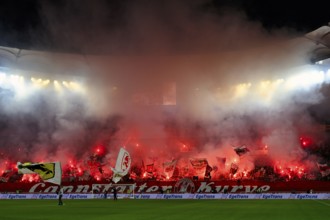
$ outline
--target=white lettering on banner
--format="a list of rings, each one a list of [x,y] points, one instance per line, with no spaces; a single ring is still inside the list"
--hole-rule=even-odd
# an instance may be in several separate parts
[[[284,184],[277,182],[268,182],[256,180],[244,180],[239,183],[233,180],[227,181],[208,180],[194,181],[189,178],[183,178],[176,181],[144,181],[124,182],[118,185],[118,193],[125,193],[131,187],[126,185],[136,184],[135,193],[144,193],[149,192],[156,193],[156,188],[163,188],[164,192],[173,193],[197,193],[195,192],[204,193],[216,192],[219,193],[229,193],[234,192],[239,194],[244,193],[267,192],[274,193],[281,193],[290,192],[291,189],[295,189],[299,192],[305,192],[309,189],[312,189],[317,192],[329,191],[326,189],[330,189],[330,181],[305,181],[301,180],[293,181],[289,181]],[[31,183],[27,182],[17,182],[13,183],[1,183],[0,192],[13,192],[19,189],[21,193],[27,193],[31,192],[36,193],[50,193],[54,192],[55,188],[47,188],[50,186],[56,186],[53,184],[42,182],[35,182]],[[91,193],[93,184],[98,184],[97,188],[101,193],[108,188],[111,182],[87,181],[77,182],[63,182],[63,186],[66,193]]]
[[[234,185],[231,191],[232,192],[237,192],[238,189],[243,189],[243,185],[238,185],[240,186]]]
[[[70,185],[71,186],[63,186],[63,191],[67,193],[71,193],[73,191],[74,187]]]
[[[270,187],[269,185],[263,185],[265,186],[261,186],[260,188],[262,192],[264,192],[269,191]]]
[[[101,184],[93,184],[92,187],[92,191],[93,193],[96,192],[100,193],[101,191],[101,186],[102,188]]]
[[[139,193],[143,192],[146,187],[147,187],[147,183],[143,183],[145,184],[140,185],[138,191],[137,192]]]
[[[223,186],[216,186],[216,191],[222,193],[224,193],[226,190],[228,192],[229,187],[227,184],[225,187],[224,185],[221,191],[221,187]]]
[[[34,185],[30,188],[29,192],[31,193],[36,192],[36,188],[40,186],[43,187],[45,187],[45,184],[43,183],[38,183]],[[41,190],[38,192],[43,192]]]
[[[210,193],[214,189],[219,193],[231,192],[232,193],[241,192],[252,193],[260,189],[261,192],[266,192],[270,190],[270,186],[268,185],[257,186],[257,185],[252,186],[248,185],[232,185],[234,186],[226,185],[223,186],[219,185],[214,186],[214,182],[202,182],[196,192],[203,193]],[[89,193],[93,189],[97,190],[100,193],[108,191],[112,184],[96,184],[88,185],[90,184],[82,185],[69,185],[63,186],[64,192],[69,193]],[[162,186],[156,185],[158,184],[148,186],[148,182],[144,182],[140,185],[135,185],[136,193],[153,193],[158,191],[159,187],[162,187],[163,191],[170,189],[171,190],[174,188],[170,185],[166,185]],[[50,186],[46,187],[45,183],[36,183],[30,188],[29,192],[32,193],[38,192],[55,193],[59,186]],[[118,185],[117,188],[119,193],[124,193],[128,189],[130,189],[129,186],[122,185]],[[184,193],[187,191],[181,192],[180,189],[180,193]]]
[[[172,190],[173,187],[171,186],[162,186],[163,191],[166,192],[168,190]]]
[[[243,187],[245,187],[245,192],[250,193],[255,192],[257,190],[258,186],[252,186],[252,188],[251,190],[251,186],[247,185]]]
[[[234,185],[231,190],[229,190],[230,186],[228,185],[223,186],[219,185],[215,187],[216,192],[224,193],[225,191],[234,193],[240,191],[245,188],[245,191],[242,192],[255,192],[258,188],[258,186],[242,185]],[[207,184],[206,182],[201,182],[201,184],[197,192],[203,192],[207,193],[211,192],[212,188],[212,186],[214,183],[215,182],[211,182]],[[265,185],[264,186],[260,186],[260,190],[263,192],[265,192],[269,190],[271,186]],[[252,190],[251,188],[252,186]]]
[[[123,193],[126,189],[127,187],[129,190],[129,186],[121,185],[117,186],[116,187],[118,193]]]
[[[180,193],[194,192],[195,188],[195,184],[194,183],[191,179],[187,178],[183,178],[179,180],[175,183],[174,187],[174,191]]]
[[[83,193],[87,193],[90,187],[88,186],[90,185],[78,185],[76,191],[77,193],[81,193],[82,192]]]
[[[49,192],[56,193],[58,190],[58,186],[50,186],[43,191],[48,193]]]
[[[212,188],[213,187],[209,185],[212,185],[214,184],[214,182],[211,182],[207,184],[206,182],[201,182],[201,184],[198,190],[196,191],[199,192],[211,192]]]
[[[99,193],[103,193],[109,191],[109,190],[112,186],[112,183],[108,183],[110,184],[92,184],[92,192],[95,191],[97,191]],[[122,193],[125,190],[126,186],[116,186],[116,188],[118,193]]]
[[[147,193],[151,192],[155,192],[160,188],[157,186],[151,186],[150,188],[146,190]]]

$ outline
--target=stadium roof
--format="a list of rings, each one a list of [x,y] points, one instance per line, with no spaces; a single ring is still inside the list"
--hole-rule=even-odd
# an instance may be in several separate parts
[[[43,73],[84,76],[89,71],[91,66],[95,65],[95,60],[100,61],[104,58],[109,58],[108,56],[80,54],[58,53],[42,51],[19,49],[21,48],[3,47],[0,46],[0,67],[11,69],[21,69],[27,71],[33,71]],[[325,61],[324,63],[330,63],[330,26],[323,26],[313,31],[308,33],[304,36],[308,43],[315,43],[312,47],[309,55],[311,62]]]
[[[311,32],[306,34],[305,37],[310,40],[316,43],[316,47],[315,48],[312,52],[311,56],[311,60],[312,62],[316,62],[322,60],[329,59],[330,57],[330,26],[323,26]]]
[[[56,53],[46,52],[31,50],[25,50],[17,48],[4,47],[0,47],[0,67],[4,68],[13,69],[19,69],[29,71],[44,73],[57,73],[65,74],[76,75],[75,72],[79,71],[80,76],[85,72],[81,70],[85,70],[88,69],[87,61],[85,56],[78,54]]]

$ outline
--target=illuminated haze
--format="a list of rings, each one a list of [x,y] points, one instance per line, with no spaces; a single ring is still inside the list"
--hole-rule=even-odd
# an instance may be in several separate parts
[[[205,1],[201,0],[183,4],[177,1],[161,1],[156,4],[146,1],[127,4],[114,4],[111,10],[106,9],[106,2],[86,5],[73,1],[64,6],[42,4],[40,8],[51,42],[60,47],[81,52],[77,55],[56,54],[39,57],[35,62],[24,62],[24,57],[20,58],[18,68],[41,69],[47,74],[42,77],[59,78],[78,78],[82,80],[86,89],[85,93],[66,93],[61,95],[52,91],[35,92],[24,98],[18,99],[6,90],[0,90],[1,137],[0,150],[3,156],[0,160],[27,161],[41,161],[60,160],[65,164],[70,160],[83,161],[92,154],[95,147],[101,145],[107,148],[105,162],[113,166],[120,146],[124,146],[131,152],[134,164],[157,157],[159,167],[163,161],[196,157],[207,157],[211,165],[216,165],[216,157],[238,158],[231,147],[245,144],[252,152],[241,160],[240,168],[251,169],[258,155],[257,150],[268,145],[268,157],[261,163],[302,163],[307,154],[300,148],[299,135],[309,133],[318,123],[310,116],[309,107],[324,100],[318,86],[299,89],[286,81],[292,76],[304,70],[300,66],[308,66],[307,53],[312,45],[307,40],[295,38],[304,34],[284,29],[266,31],[257,21],[249,21],[243,11],[225,8],[217,12]],[[170,92],[164,89],[166,85],[175,85],[176,98],[171,97],[169,105],[163,105],[163,95]],[[182,152],[183,145],[189,148],[188,152]],[[322,139],[322,135],[318,134],[317,138]]]

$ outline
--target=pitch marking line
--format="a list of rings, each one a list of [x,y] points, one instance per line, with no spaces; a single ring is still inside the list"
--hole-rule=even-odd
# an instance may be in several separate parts
[[[318,200],[314,200],[313,198],[313,202],[314,201],[321,204],[328,206],[330,206],[330,204],[326,203],[327,202],[322,202]]]

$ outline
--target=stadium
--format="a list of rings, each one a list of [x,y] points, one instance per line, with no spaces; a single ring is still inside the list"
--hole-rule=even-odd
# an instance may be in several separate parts
[[[252,199],[252,205],[259,199],[314,200],[303,205],[320,212],[316,219],[322,219],[330,203],[316,200],[328,200],[330,189],[330,138],[329,134],[330,126],[327,103],[329,99],[330,67],[330,26],[324,26],[299,38],[283,42],[276,42],[269,47],[255,48],[244,51],[228,51],[218,54],[161,56],[109,56],[55,53],[0,47],[0,137],[0,198],[5,207],[25,206],[20,202],[9,205],[6,200],[34,199],[33,206],[39,206],[52,204],[57,197],[59,186],[46,181],[38,174],[20,173],[18,163],[38,163],[59,162],[61,166],[61,184],[64,189],[64,200],[80,200],[71,204],[73,208],[91,206],[95,208],[93,212],[102,213],[105,206],[103,199],[110,189],[117,188],[120,199],[160,199],[158,213],[176,212],[185,208],[177,201],[173,201],[179,210],[162,211],[161,207],[169,204],[162,200],[184,199],[192,206],[212,214],[218,203],[210,203],[204,208],[200,200],[224,200]],[[131,159],[128,173],[122,176],[118,182],[113,182],[118,151],[123,148],[129,153]],[[133,212],[138,212],[133,201],[127,200],[125,204],[115,204],[118,211],[131,203]],[[240,204],[230,201],[221,205],[229,210]],[[93,199],[92,203],[84,203],[84,199]],[[144,219],[154,217],[141,213]],[[195,220],[205,215],[196,214]],[[277,201],[272,201],[271,206],[278,205]],[[284,208],[285,201],[279,205]],[[194,219],[192,211],[190,218]]]

